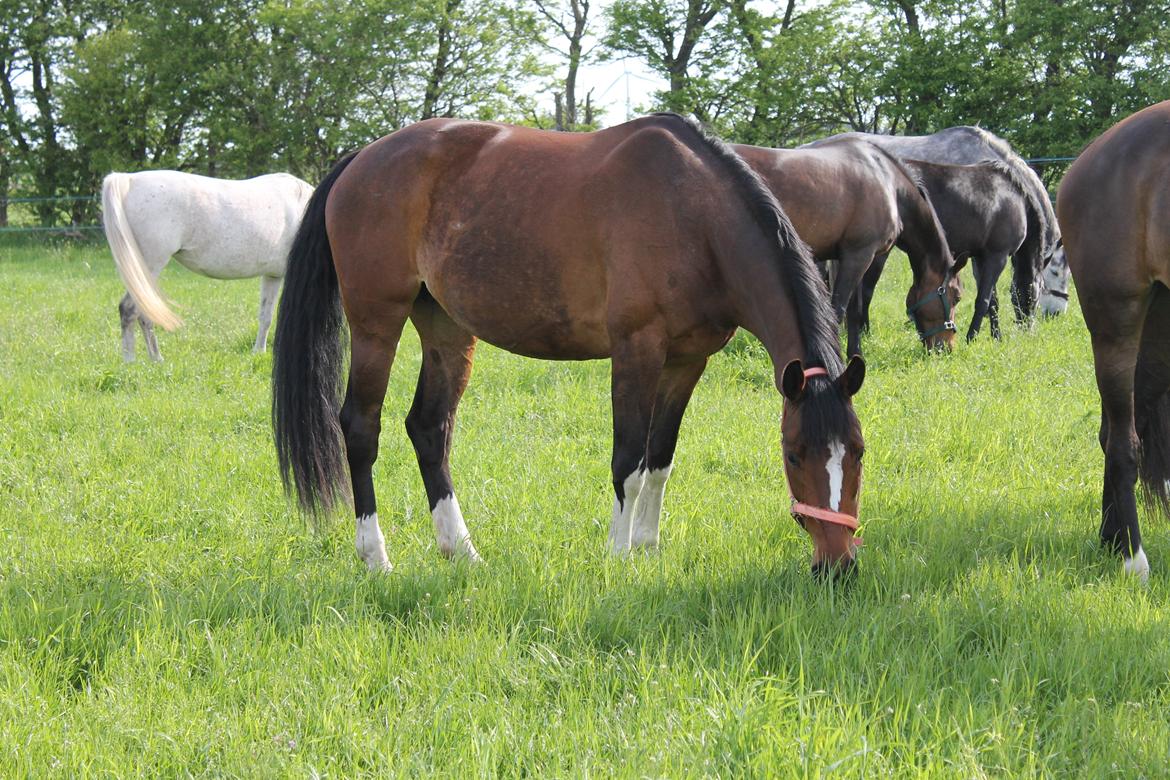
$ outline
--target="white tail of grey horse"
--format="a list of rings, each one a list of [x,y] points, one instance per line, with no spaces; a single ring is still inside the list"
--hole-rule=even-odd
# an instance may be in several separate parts
[[[125,286],[143,316],[169,331],[181,325],[182,321],[171,309],[163,298],[146,267],[137,240],[126,216],[123,204],[130,187],[131,176],[124,173],[111,173],[104,178],[102,190],[102,206],[104,230],[118,270]]]

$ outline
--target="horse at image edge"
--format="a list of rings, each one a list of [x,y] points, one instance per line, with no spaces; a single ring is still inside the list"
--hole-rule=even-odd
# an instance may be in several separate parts
[[[1058,192],[1057,207],[1068,265],[1077,286],[1081,309],[1091,336],[1097,385],[1102,403],[1099,442],[1105,457],[1100,534],[1101,542],[1124,558],[1124,571],[1148,579],[1149,565],[1139,527],[1135,486],[1140,479],[1145,496],[1165,514],[1170,502],[1170,100],[1145,109],[1119,122],[1090,144],[1068,169]]]

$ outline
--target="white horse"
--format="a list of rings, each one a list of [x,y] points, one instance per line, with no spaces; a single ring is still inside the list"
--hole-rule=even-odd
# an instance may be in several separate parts
[[[313,187],[290,174],[272,174],[241,181],[222,180],[164,169],[131,174],[114,172],[104,178],[102,192],[103,225],[116,265],[128,292],[119,303],[124,360],[133,362],[135,349],[134,322],[139,321],[151,360],[162,360],[152,326],[156,323],[169,331],[182,324],[158,291],[155,281],[172,256],[190,270],[217,279],[262,277],[259,328],[253,351],[264,351],[273,308],[285,271],[287,255]]]

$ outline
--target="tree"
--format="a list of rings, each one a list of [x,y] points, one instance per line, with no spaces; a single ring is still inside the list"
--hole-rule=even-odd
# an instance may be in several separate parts
[[[701,81],[688,72],[696,53],[701,54],[705,75],[716,73],[726,62],[727,51],[716,47],[701,47],[703,37],[709,26],[726,8],[726,0],[616,0],[607,11],[608,27],[605,44],[611,52],[639,57],[652,69],[668,80],[670,89],[659,96],[664,108],[683,113],[693,113],[705,122],[711,115],[701,94]]]
[[[103,3],[80,0],[57,2],[50,0],[3,0],[0,4],[0,95],[3,136],[11,140],[8,180],[0,182],[6,187],[13,176],[28,180],[33,192],[44,195],[64,194],[73,191],[83,178],[78,171],[84,168],[85,151],[75,153],[66,147],[69,129],[61,125],[57,92],[61,63],[66,59],[71,46],[82,40],[89,31],[108,21],[111,15]],[[81,219],[82,201],[60,211],[52,202],[41,202],[34,207],[43,224],[55,224],[62,216],[75,222]]]
[[[560,130],[590,129],[592,122],[592,111],[587,109],[583,122],[579,122],[576,89],[578,71],[586,55],[583,49],[583,42],[589,31],[588,25],[590,6],[589,0],[568,0],[567,9],[564,2],[553,3],[549,0],[533,0],[535,7],[548,26],[567,43],[565,51],[548,46],[566,60],[567,68],[563,82],[563,93],[556,92],[557,107],[555,129]],[[560,99],[561,94],[565,99],[562,113]]]

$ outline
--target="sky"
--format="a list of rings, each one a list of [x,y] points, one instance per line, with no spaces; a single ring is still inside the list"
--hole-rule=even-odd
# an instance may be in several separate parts
[[[650,70],[645,64],[633,57],[603,63],[592,62],[581,67],[578,73],[577,92],[579,104],[583,104],[585,95],[593,88],[593,104],[606,109],[601,121],[602,126],[619,124],[641,114],[639,107],[648,107],[653,93],[667,88],[667,81]],[[589,27],[597,34],[606,26],[605,11],[614,0],[592,0],[589,15]],[[748,3],[749,7],[766,14],[776,13],[779,3],[774,0],[755,0]],[[553,98],[550,92],[537,94],[540,101],[539,109],[551,113],[553,109]],[[556,75],[563,80],[566,67],[563,60],[549,59],[556,67]],[[596,36],[585,43],[586,50],[597,42]]]

